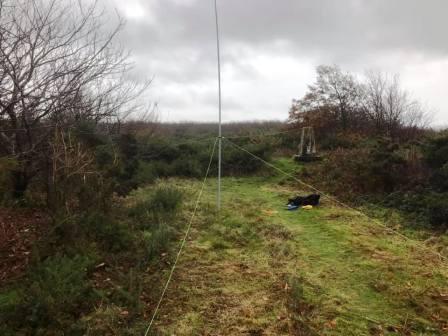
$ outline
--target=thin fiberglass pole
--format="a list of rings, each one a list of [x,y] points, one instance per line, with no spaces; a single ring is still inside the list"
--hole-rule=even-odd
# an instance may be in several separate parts
[[[222,164],[222,124],[221,126],[222,120],[222,105],[221,82],[221,72],[220,49],[219,26],[218,13],[218,9],[217,0],[214,0],[215,10],[216,33],[217,51],[218,76],[218,80],[219,112],[218,141],[218,180],[217,203],[217,207],[220,212],[221,208],[221,186]]]

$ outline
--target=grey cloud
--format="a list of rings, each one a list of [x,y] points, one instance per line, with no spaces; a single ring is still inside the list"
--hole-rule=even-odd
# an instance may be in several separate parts
[[[448,22],[445,17],[448,12],[448,0],[341,0],[218,0],[220,13],[223,67],[227,81],[231,79],[246,83],[249,88],[256,82],[266,80],[264,70],[253,65],[253,58],[258,55],[275,58],[279,55],[297,59],[298,66],[305,60],[310,64],[337,63],[347,69],[360,71],[370,67],[387,68],[399,72],[412,66],[448,58],[448,45],[445,41]],[[140,4],[145,11],[145,15],[138,19],[129,18],[122,36],[122,43],[133,51],[136,61],[135,77],[156,76],[155,90],[171,109],[182,109],[186,102],[195,104],[196,117],[199,121],[202,115],[211,115],[212,102],[216,102],[216,60],[213,0],[139,0]],[[228,97],[228,114],[240,117],[244,102],[251,106],[251,113],[265,119],[273,114],[278,115],[279,108],[286,108],[291,98],[292,89],[272,93],[268,104],[256,103],[266,96],[255,93],[250,97],[237,97],[236,93]],[[206,95],[200,99],[189,99],[187,94]],[[297,96],[301,96],[304,83],[297,86]],[[282,65],[272,62],[270,72],[275,72],[275,67]],[[111,6],[111,0],[103,0],[107,6]],[[120,9],[126,5],[117,3]],[[207,90],[197,88],[206,85]],[[437,106],[442,110],[448,106]],[[293,77],[287,83],[294,83]],[[301,81],[311,80],[307,77]]]
[[[293,46],[302,50],[319,51],[329,50],[340,51],[347,49],[361,49],[360,53],[365,53],[372,49],[385,49],[394,48],[447,54],[448,45],[443,42],[447,28],[446,13],[448,13],[448,2],[444,0],[423,1],[419,0],[348,0],[344,1],[324,0],[307,1],[287,0],[278,1],[268,0],[226,0],[219,3],[223,40],[223,45],[239,42],[256,46],[261,46],[280,40],[290,41]],[[137,37],[137,44],[151,48],[152,43],[141,43],[146,39],[154,43],[172,47],[185,46],[204,48],[214,43],[213,1],[205,0],[190,1],[183,5],[179,5],[179,1],[165,0],[142,1],[148,11],[156,18],[155,22],[130,23],[129,31]]]

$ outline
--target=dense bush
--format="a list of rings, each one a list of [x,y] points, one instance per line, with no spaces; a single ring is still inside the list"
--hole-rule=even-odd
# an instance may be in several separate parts
[[[430,181],[434,189],[441,192],[448,191],[448,134],[443,134],[435,138],[429,140],[424,152],[425,156],[425,160],[428,165],[432,170]]]
[[[397,192],[386,199],[385,206],[391,207],[402,211],[409,214],[415,224],[416,223],[426,225],[430,225],[433,229],[444,230],[448,229],[448,193],[439,193],[427,188],[424,189],[418,188],[414,190],[406,192]]]
[[[448,136],[440,135],[425,142],[397,144],[386,139],[366,139],[348,148],[340,148],[327,152],[322,163],[303,169],[302,174],[303,178],[312,179],[314,183],[344,199],[359,202],[367,201],[377,203],[383,206],[395,208],[409,215],[410,223],[421,224],[442,230],[448,228]]]
[[[442,194],[438,194],[434,193],[428,196],[427,196],[425,201],[428,206],[427,210],[430,224],[437,228],[442,229],[448,229],[448,193]]]
[[[127,195],[132,190],[138,187],[138,182],[136,178],[139,168],[139,161],[137,156],[138,152],[138,144],[136,138],[131,134],[122,134],[112,140],[110,139],[97,145],[94,149],[96,162],[101,173],[112,185],[114,190],[118,195],[123,196]]]
[[[171,187],[162,186],[157,188],[156,188],[152,195],[150,199],[152,211],[156,213],[161,213],[168,214],[169,217],[171,214],[175,214],[179,208],[182,199],[182,195],[179,189]]]
[[[349,198],[358,194],[376,194],[387,193],[397,189],[405,187],[409,180],[409,175],[407,163],[401,155],[397,145],[386,140],[380,140],[373,142],[364,142],[361,146],[349,149],[338,149],[327,154],[323,163],[316,166],[306,171],[309,177],[314,178],[321,183],[323,182],[328,190]]]
[[[130,216],[135,219],[140,226],[145,229],[157,226],[161,223],[167,222],[175,218],[178,213],[182,198],[181,192],[175,188],[160,186],[155,189],[146,199],[140,201],[131,208],[129,212]]]
[[[396,207],[409,213],[414,217],[417,217],[420,222],[429,224],[434,228],[441,230],[448,230],[448,136],[444,131],[423,143],[423,160],[426,165],[426,179],[413,181],[414,187],[408,192],[404,193],[400,192],[392,198],[392,206]]]
[[[141,143],[138,156],[140,160],[135,179],[140,183],[150,183],[159,178],[174,176],[181,177],[198,178],[203,177],[208,166],[210,153],[213,140],[195,141],[177,144],[173,141],[158,139],[147,139],[145,143]],[[264,165],[262,162],[254,158],[224,141],[223,144],[223,175],[238,175],[251,174],[260,170]],[[237,144],[268,162],[273,152],[274,147],[272,143],[268,141],[253,143],[246,139]],[[216,150],[213,164],[216,168],[217,161]],[[217,170],[213,169],[210,174],[215,174]],[[254,135],[254,139],[258,138]]]
[[[181,207],[182,195],[178,189],[161,185],[134,197],[141,200],[130,208],[111,208],[108,212],[91,210],[63,218],[55,218],[54,226],[36,247],[32,257],[34,266],[30,268],[23,279],[0,292],[0,335],[16,335],[27,334],[44,335],[54,331],[63,331],[71,335],[84,335],[90,322],[80,318],[93,312],[95,305],[99,299],[108,306],[118,306],[132,313],[132,318],[136,318],[142,311],[143,304],[141,296],[142,290],[141,278],[147,267],[148,262],[157,263],[162,253],[167,251],[178,231],[178,218]],[[107,290],[92,285],[98,281],[97,264],[101,261],[103,266],[112,267],[116,263],[121,266],[106,276],[115,277],[112,283],[105,283]]]
[[[149,260],[152,260],[161,253],[167,248],[170,240],[173,236],[175,232],[172,227],[168,227],[165,223],[156,223],[151,229],[143,232],[143,240],[145,247],[146,251],[146,255]]]
[[[149,183],[158,178],[168,177],[172,176],[189,177],[197,178],[203,175],[208,157],[210,148],[210,141],[200,142],[184,143],[176,144],[176,139],[157,139],[147,139],[140,143],[138,156],[140,163],[136,176],[137,180],[144,183]],[[204,152],[206,158],[204,161]]]
[[[206,168],[201,163],[198,159],[193,159],[190,157],[183,157],[175,160],[171,166],[171,170],[172,174],[176,176],[187,177],[192,177],[197,178],[201,177],[204,173]]]
[[[17,161],[11,158],[0,158],[0,202],[3,202],[9,199],[11,196],[13,188],[13,174],[14,170],[18,165]]]
[[[323,150],[349,149],[355,148],[359,146],[359,144],[363,142],[363,137],[355,133],[351,134],[330,134],[323,137],[319,143],[319,148]]]
[[[89,240],[99,242],[105,251],[118,252],[127,250],[130,251],[134,250],[134,242],[136,237],[136,233],[132,232],[127,222],[119,221],[101,213],[93,213],[85,215],[81,220],[79,224],[83,226],[84,231],[88,236]]]
[[[245,152],[232,146],[225,142],[223,157],[223,171],[224,175],[237,175],[252,174],[260,170],[265,167],[264,163]],[[256,144],[248,143],[238,144],[246,150],[266,161],[269,161],[273,152],[273,148],[264,143]]]
[[[179,211],[182,199],[182,194],[178,189],[164,186],[159,186],[151,193],[147,199],[142,200],[136,204],[130,209],[129,213],[138,227],[142,230],[142,239],[147,258],[151,260],[167,248],[169,242],[174,236],[176,232],[174,223]]]
[[[147,162],[141,161],[138,168],[135,178],[136,183],[140,186],[153,183],[159,177],[157,174],[157,168],[152,164]]]
[[[88,269],[93,262],[84,256],[75,256],[71,258],[63,255],[56,255],[39,263],[36,267],[29,270],[29,276],[24,287],[18,291],[7,292],[0,295],[0,324],[4,325],[4,331],[7,335],[6,325],[11,330],[27,330],[27,334],[45,334],[45,330],[50,327],[59,330],[70,330],[73,324],[92,302],[95,295],[87,280]]]

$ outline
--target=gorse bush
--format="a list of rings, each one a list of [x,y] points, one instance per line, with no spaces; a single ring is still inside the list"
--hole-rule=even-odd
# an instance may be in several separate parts
[[[350,149],[338,149],[327,154],[322,164],[313,167],[306,171],[307,177],[318,180],[321,184],[324,183],[327,189],[343,197],[348,198],[361,194],[377,194],[390,192],[398,188],[404,187],[410,180],[410,173],[407,163],[400,154],[397,146],[386,140],[379,140],[375,142],[365,143],[361,146]]]
[[[443,194],[434,194],[426,197],[426,203],[428,206],[427,210],[430,224],[435,227],[440,229],[444,229],[444,230],[448,229],[448,193]]]
[[[131,208],[129,213],[139,228],[143,230],[142,237],[142,242],[148,259],[151,260],[153,259],[167,248],[170,241],[176,234],[175,224],[175,220],[178,215],[182,199],[182,194],[178,189],[164,186],[157,186],[146,199],[140,201]]]
[[[140,201],[131,208],[129,212],[130,216],[136,219],[140,226],[144,228],[153,227],[158,225],[163,222],[166,222],[172,219],[177,215],[182,199],[182,194],[178,189],[170,187],[160,186],[155,188],[149,196],[145,199]]]
[[[429,166],[433,168],[440,168],[444,166],[448,161],[448,134],[444,133],[432,139],[430,139],[425,147],[425,159]]]
[[[322,139],[319,143],[319,148],[323,150],[334,150],[344,148],[342,149],[347,149],[356,148],[362,140],[363,138],[362,136],[355,133],[351,134],[330,134],[322,138]]]
[[[265,164],[247,153],[227,143],[224,143],[223,164],[223,169],[224,175],[238,175],[251,174],[265,168]],[[251,143],[242,143],[237,145],[244,147],[244,149],[266,161],[270,161],[273,151],[273,147],[266,143],[255,144]]]
[[[141,158],[142,162],[146,162],[150,164],[152,169],[152,174],[157,177],[166,177],[173,176],[198,178],[204,174],[208,162],[210,141],[192,143],[188,144],[183,143],[178,145],[167,140],[152,140],[147,144],[142,147],[139,157]],[[159,147],[163,145],[163,149]]]
[[[418,143],[414,142],[399,144],[385,138],[360,140],[356,146],[348,148],[339,148],[325,154],[324,161],[317,165],[313,165],[302,170],[302,176],[325,189],[347,200],[362,202],[366,200],[380,205],[397,209],[404,213],[411,223],[443,230],[448,227],[448,136],[440,135]]]
[[[182,198],[182,194],[179,189],[171,187],[163,186],[156,188],[150,200],[152,204],[152,207],[155,212],[160,212],[168,214],[175,214],[180,206]]]
[[[101,244],[102,248],[108,251],[115,252],[133,249],[133,244],[136,234],[132,232],[128,223],[122,222],[100,213],[92,213],[81,218],[81,224],[84,230],[89,236],[90,240],[93,240]]]
[[[131,268],[127,274],[123,274],[124,282],[123,280],[124,286],[115,288],[113,294],[112,292],[111,298],[116,304],[127,307],[132,314],[137,314],[142,313],[143,305],[140,299],[143,289],[141,278],[141,274],[136,268]]]
[[[152,182],[158,178],[174,176],[193,178],[200,178],[204,175],[208,167],[213,140],[208,139],[203,141],[194,141],[187,143],[176,144],[175,139],[171,141],[168,139],[146,139],[139,147],[139,155],[140,163],[136,175],[137,180],[144,183]],[[223,144],[224,149],[223,154],[223,175],[242,175],[255,173],[264,167],[263,163],[237,148],[224,141]],[[274,150],[274,142],[264,141],[254,141],[258,138],[255,135],[253,144],[250,139],[245,139],[237,143],[247,150],[267,161],[269,161]],[[213,165],[216,168],[217,161],[216,150]],[[217,174],[213,169],[210,174]]]
[[[205,169],[199,160],[190,158],[185,158],[181,159],[178,159],[173,162],[172,167],[172,171],[176,176],[197,178],[201,177],[204,173]]]
[[[157,170],[154,166],[153,164],[147,162],[141,161],[135,177],[135,180],[138,185],[145,185],[153,183],[157,180],[160,176],[157,175]]]
[[[13,186],[13,175],[14,171],[18,166],[18,162],[12,158],[8,158],[4,157],[5,158],[0,158],[0,202],[6,201],[11,197]]]
[[[95,305],[100,300],[105,304],[119,307],[129,313],[126,319],[130,321],[140,316],[144,305],[142,298],[142,274],[146,271],[148,262],[157,263],[162,253],[168,251],[173,239],[177,234],[177,218],[181,209],[182,193],[176,188],[160,185],[141,194],[142,199],[126,212],[124,208],[115,208],[108,212],[92,210],[64,218],[55,218],[54,226],[41,243],[37,244],[36,251],[33,257],[33,265],[21,281],[0,292],[0,335],[45,335],[51,332],[61,331],[70,335],[84,335],[87,331],[86,327],[95,329],[97,323],[84,316],[94,315]],[[99,275],[104,272],[108,277],[113,278],[112,282],[102,281]],[[120,264],[119,269],[114,271],[113,275],[108,273],[114,264]]]
[[[143,232],[143,242],[145,247],[147,259],[151,260],[167,249],[169,243],[171,239],[175,234],[175,230],[171,227],[164,223],[159,223],[151,229]]]
[[[43,261],[34,268],[30,269],[27,285],[15,294],[15,298],[4,303],[0,307],[1,315],[0,320],[1,324],[8,325],[10,330],[28,330],[28,334],[42,334],[49,327],[61,330],[69,330],[74,321],[91,305],[95,295],[87,280],[88,269],[93,262],[84,256],[67,257],[62,255],[56,255]]]
[[[432,191],[429,189],[420,188],[409,192],[400,192],[393,195],[393,197],[389,198],[385,205],[391,207],[396,208],[410,214],[410,216],[416,223],[429,224],[433,229],[444,230],[448,229],[448,193],[440,193]]]
[[[434,189],[441,192],[448,191],[448,135],[442,133],[442,135],[428,141],[428,143],[425,147],[425,160],[428,165],[432,170],[432,174],[430,178],[430,183]]]
[[[103,253],[128,251],[132,251],[136,248],[135,243],[138,233],[133,230],[130,224],[126,221],[120,220],[109,214],[99,211],[92,211],[86,213],[63,217],[55,217],[53,226],[43,241],[39,245],[39,249],[40,257],[55,254],[53,253],[64,252],[71,254],[76,253],[88,254],[89,251],[88,246],[92,244]]]

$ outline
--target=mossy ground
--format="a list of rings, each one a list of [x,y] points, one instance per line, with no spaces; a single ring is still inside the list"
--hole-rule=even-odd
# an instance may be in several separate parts
[[[219,218],[215,206],[215,179],[209,180],[197,217],[155,324],[154,334],[167,335],[442,335],[448,332],[448,271],[445,263],[414,242],[405,240],[355,212],[339,207],[324,198],[320,206],[309,211],[302,210],[290,212],[283,209],[288,196],[303,192],[293,181],[280,175],[243,178],[224,178],[223,183],[223,209]],[[170,182],[187,191],[193,204],[195,197],[192,191],[199,188],[200,183],[189,180],[171,180]],[[286,160],[278,160],[276,165],[290,172],[298,168]]]

